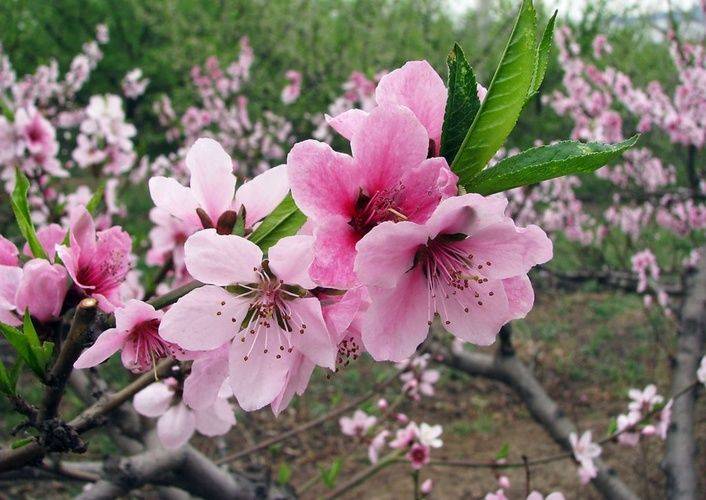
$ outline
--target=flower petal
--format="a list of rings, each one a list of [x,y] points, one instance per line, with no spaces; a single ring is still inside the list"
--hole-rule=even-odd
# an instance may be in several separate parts
[[[182,402],[171,407],[157,422],[157,434],[162,445],[168,449],[177,449],[185,445],[193,435],[196,425],[196,418],[193,412],[186,407]]]
[[[303,394],[307,387],[315,366],[314,363],[309,360],[301,354],[297,354],[293,367],[289,370],[284,388],[271,404],[271,409],[276,417],[279,413],[287,407],[295,394]]]
[[[250,228],[271,213],[283,200],[289,191],[289,183],[286,165],[279,166],[269,169],[239,187],[235,195],[235,206],[237,212],[244,205],[246,214],[245,227]]]
[[[237,332],[236,328],[241,324],[249,308],[249,302],[239,299],[218,286],[203,286],[180,298],[165,314],[160,324],[159,331],[160,336],[167,341],[172,342],[187,350],[204,351],[216,349],[231,339]]]
[[[401,181],[403,192],[397,209],[411,221],[421,223],[425,222],[434,211],[444,195],[441,188],[449,189],[444,185],[440,185],[439,179],[441,175],[446,175],[445,171],[449,168],[444,158],[430,158],[405,172]]]
[[[401,106],[375,107],[351,139],[351,149],[356,163],[361,172],[361,176],[358,185],[362,182],[365,191],[369,196],[378,191],[393,188],[399,181],[406,170],[424,161],[427,157],[429,143],[426,130],[409,109]],[[322,179],[322,188],[328,187],[331,180]]]
[[[491,280],[480,285],[473,283],[466,289],[447,299],[436,297],[440,304],[437,309],[446,329],[460,339],[478,345],[489,345],[494,343],[501,326],[511,319],[508,301],[502,281],[496,280]]]
[[[355,272],[361,282],[369,286],[394,287],[413,266],[416,253],[421,245],[426,243],[428,237],[426,227],[410,222],[384,222],[374,228],[356,245],[357,253],[355,264]]]
[[[372,303],[368,310],[364,313],[362,337],[365,348],[376,361],[388,360],[399,362],[411,356],[428,334],[430,317],[426,279],[418,267],[409,272],[405,273],[393,288],[368,287]]]
[[[337,288],[346,288],[356,283],[357,279],[353,269],[356,252],[355,247],[359,237],[346,220],[340,217],[329,217],[315,227],[314,258],[309,270],[311,278],[320,285]]]
[[[342,136],[350,141],[354,134],[361,126],[368,114],[368,112],[355,108],[341,113],[333,117],[327,114],[325,115],[325,119],[328,124]]]
[[[293,198],[304,214],[315,219],[333,215],[343,216],[349,218],[353,215],[356,200],[360,191],[360,176],[354,162],[350,156],[333,151],[328,144],[312,140],[307,140],[294,145],[287,158],[287,170]]]
[[[83,369],[96,366],[104,361],[121,349],[130,333],[129,331],[119,330],[114,328],[105,331],[97,338],[93,345],[84,351],[79,357],[74,364],[74,369]]]
[[[160,176],[149,178],[149,192],[156,207],[166,211],[173,216],[183,221],[200,225],[196,211],[199,205],[193,194],[191,189],[183,186],[174,179]]]
[[[219,143],[212,139],[206,138],[200,138],[192,145],[187,154],[185,162],[191,173],[190,186],[194,197],[210,217],[214,224],[222,213],[230,209],[235,192],[236,179],[233,173],[233,165],[232,160]]]
[[[333,342],[323,317],[319,300],[315,298],[304,298],[291,301],[289,305],[294,321],[294,330],[291,335],[292,343],[297,350],[318,365],[331,369],[335,368],[335,356],[338,348]],[[306,325],[303,333],[296,328],[302,325]]]
[[[433,140],[435,144],[435,153],[439,152],[441,134],[448,92],[442,79],[426,60],[420,61],[409,61],[400,68],[393,71],[382,77],[376,89],[375,95],[376,101],[380,106],[395,104],[408,107],[427,130],[429,139]]]
[[[307,289],[314,289],[316,285],[309,275],[309,269],[314,257],[314,237],[305,235],[296,235],[280,239],[276,244],[269,249],[268,254],[269,267],[277,277],[287,284],[297,285]]]
[[[205,283],[223,286],[239,283],[252,283],[257,281],[257,269],[260,268],[263,254],[257,245],[244,238],[234,235],[218,235],[215,229],[207,229],[198,232],[189,237],[185,244],[185,264],[190,274],[196,279]]]
[[[228,375],[228,349],[226,345],[209,355],[203,356],[198,358],[193,361],[190,374],[186,379],[184,383],[184,389],[183,400],[187,405],[196,410],[206,409],[213,405],[217,398],[220,389],[224,381]]]
[[[173,390],[163,382],[157,382],[148,386],[136,394],[133,399],[133,408],[140,414],[152,418],[163,415],[170,407],[174,394]]]
[[[203,410],[194,410],[196,430],[203,435],[211,437],[222,435],[228,432],[233,425],[237,422],[231,406],[225,399],[218,398],[211,407]]]
[[[530,281],[527,275],[523,275],[502,280],[506,295],[508,299],[509,308],[509,312],[511,319],[520,319],[525,317],[533,307],[534,299],[534,292]]]

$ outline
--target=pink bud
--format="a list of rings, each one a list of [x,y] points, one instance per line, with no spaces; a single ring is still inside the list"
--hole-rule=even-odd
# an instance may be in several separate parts
[[[395,419],[402,424],[405,424],[409,422],[409,419],[405,414],[401,413],[397,413]]]
[[[383,398],[382,398],[378,400],[377,405],[380,410],[383,411],[387,409],[389,405],[388,404],[387,400]]]
[[[498,478],[498,484],[501,488],[506,489],[508,489],[512,486],[508,477],[504,475],[503,475]]]
[[[426,496],[430,494],[433,488],[434,484],[431,478],[427,478],[421,485],[420,490],[422,494]]]

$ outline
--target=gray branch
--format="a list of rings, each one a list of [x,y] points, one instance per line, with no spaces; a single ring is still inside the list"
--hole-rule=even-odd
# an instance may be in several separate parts
[[[693,433],[694,427],[694,408],[697,395],[697,386],[673,402],[672,421],[667,435],[666,452],[662,465],[667,477],[668,498],[688,500],[699,498],[698,490],[698,478],[695,464],[696,446]],[[702,249],[697,273],[688,280],[687,293],[681,312],[678,334],[678,349],[672,371],[672,393],[693,384],[696,379],[696,373],[704,348],[704,339],[706,328],[706,252]]]

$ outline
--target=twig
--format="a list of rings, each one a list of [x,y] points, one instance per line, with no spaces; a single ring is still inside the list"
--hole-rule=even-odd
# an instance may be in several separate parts
[[[65,390],[66,385],[74,363],[81,353],[84,343],[84,339],[96,315],[98,302],[93,298],[85,298],[78,305],[67,337],[63,344],[58,356],[47,378],[47,387],[39,417],[40,422],[55,417]]]
[[[156,309],[162,309],[170,305],[174,304],[177,300],[191,291],[202,286],[204,284],[194,280],[161,296],[153,298],[146,302],[150,304]]]
[[[216,461],[216,464],[220,464],[230,462],[267,448],[275,444],[306,431],[353,409],[380,392],[388,386],[396,379],[398,374],[396,373],[383,381],[375,385],[368,393],[317,418],[276,436],[264,440],[253,446],[241,451],[222,458]]]

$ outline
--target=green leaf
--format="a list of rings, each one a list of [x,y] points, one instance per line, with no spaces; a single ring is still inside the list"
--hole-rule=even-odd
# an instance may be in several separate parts
[[[284,485],[289,483],[291,479],[292,474],[292,470],[290,466],[286,463],[282,463],[279,468],[277,478],[277,484]]]
[[[0,360],[0,392],[8,396],[12,396],[15,395],[14,385],[12,384],[11,379],[10,372],[6,369],[4,364]]]
[[[620,157],[624,151],[635,145],[639,136],[635,136],[619,144],[585,143],[571,141],[566,141],[530,149],[503,160],[493,167],[485,170],[475,177],[469,191],[484,195],[488,195],[521,186],[533,184],[554,178],[569,175],[591,172]]]
[[[510,447],[509,443],[503,443],[495,458],[497,460],[503,460],[507,458],[509,454]]]
[[[609,436],[613,435],[618,429],[617,421],[614,417],[610,422],[606,435]]]
[[[86,206],[86,210],[92,215],[96,215],[96,211],[103,198],[105,189],[105,184],[106,183],[102,182],[93,194]]]
[[[441,155],[451,164],[460,148],[463,141],[480,107],[480,103],[477,93],[477,84],[475,76],[459,44],[455,44],[447,56],[449,96],[447,100],[441,138]]]
[[[22,331],[9,325],[0,322],[0,332],[13,347],[17,352],[20,357],[30,368],[33,372],[41,378],[44,376],[44,367],[35,354],[27,338]]]
[[[320,472],[322,480],[325,486],[331,489],[334,488],[340,472],[341,470],[342,462],[340,458],[336,458],[333,462],[329,468],[321,468]]]
[[[31,219],[27,195],[30,187],[28,178],[18,169],[16,169],[16,180],[15,187],[11,196],[11,201],[12,207],[17,223],[22,234],[29,246],[34,257],[47,259],[46,254],[42,246],[37,237],[36,231]]]
[[[41,348],[40,341],[33,324],[28,310],[25,310],[23,318],[23,330],[25,337],[26,337],[30,347],[35,348]]]
[[[535,65],[532,82],[527,99],[528,100],[532,99],[538,92],[546,74],[549,62],[549,57],[550,51],[553,45],[553,38],[556,19],[558,12],[556,10],[550,19],[546,27],[536,53]]]
[[[532,80],[535,64],[536,14],[531,0],[523,0],[515,25],[498,67],[489,87],[488,92],[452,164],[452,169],[459,177],[459,183],[466,188],[474,176],[481,171],[502,145],[515,125],[524,105]]]
[[[32,442],[35,438],[31,437],[27,437],[15,441],[11,443],[11,449],[15,449],[23,447]]]
[[[289,193],[270,215],[268,215],[251,235],[249,239],[260,247],[265,252],[282,238],[288,236],[294,235],[306,221],[305,215],[299,210],[290,194]]]

